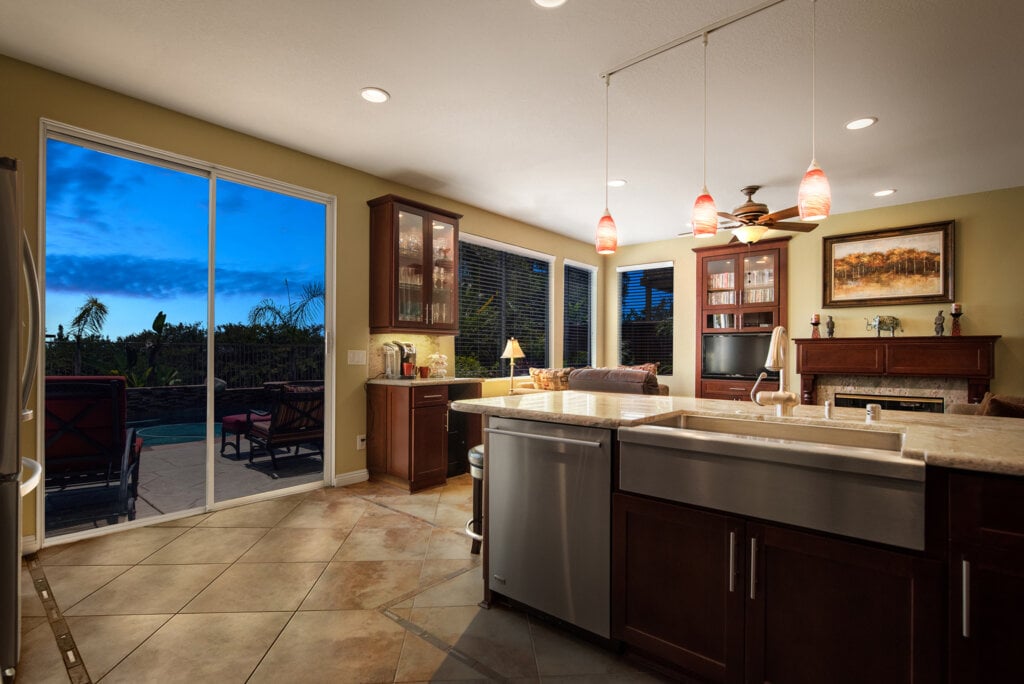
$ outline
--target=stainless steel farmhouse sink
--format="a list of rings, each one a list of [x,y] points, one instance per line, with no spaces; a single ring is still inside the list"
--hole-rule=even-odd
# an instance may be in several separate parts
[[[620,489],[728,512],[907,548],[924,549],[924,462],[902,457],[903,432],[722,417],[686,415],[659,424],[620,429]]]

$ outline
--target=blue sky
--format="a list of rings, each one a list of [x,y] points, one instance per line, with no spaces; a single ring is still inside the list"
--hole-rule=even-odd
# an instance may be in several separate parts
[[[113,338],[148,329],[158,311],[165,311],[169,324],[198,322],[207,326],[208,218],[208,178],[92,150],[60,141],[47,141],[46,250],[46,331],[52,335],[62,323],[66,328],[87,297],[97,296],[110,310],[103,333]],[[267,297],[284,307],[287,302],[286,279],[294,296],[307,283],[324,280],[325,205],[221,179],[217,180],[216,323],[245,322],[252,307]]]

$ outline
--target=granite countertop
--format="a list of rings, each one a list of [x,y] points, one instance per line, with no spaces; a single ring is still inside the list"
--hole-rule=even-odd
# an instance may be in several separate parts
[[[432,377],[424,379],[420,378],[388,378],[380,377],[368,379],[367,384],[391,385],[402,386],[446,385],[457,384],[482,384],[484,380],[480,378]]]
[[[775,417],[774,407],[760,407],[752,403],[684,397],[568,391],[560,391],[460,400],[451,403],[454,410],[495,416],[606,428],[628,427],[653,423],[684,414],[712,415],[746,419],[822,425],[905,433],[903,457],[922,460],[929,465],[1012,475],[1024,475],[1024,420],[1005,418],[891,411],[883,411],[882,421],[866,425],[864,409],[834,408],[832,420],[825,420],[822,406],[797,405],[792,417]]]

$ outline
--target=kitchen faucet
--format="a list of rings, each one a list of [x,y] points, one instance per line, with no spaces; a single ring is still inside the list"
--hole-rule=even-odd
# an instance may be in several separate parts
[[[765,391],[757,392],[758,385],[767,377],[767,372],[761,372],[756,381],[750,395],[753,402],[759,406],[776,405],[776,416],[793,416],[793,407],[799,403],[797,395],[791,392],[786,391],[787,374],[785,365],[788,342],[788,336],[786,330],[783,326],[778,326],[773,329],[765,365],[766,370],[778,371],[780,378],[778,391],[770,392]]]

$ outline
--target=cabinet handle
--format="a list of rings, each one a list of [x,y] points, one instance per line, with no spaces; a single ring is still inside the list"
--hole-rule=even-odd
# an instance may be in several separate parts
[[[729,592],[732,593],[735,591],[735,557],[736,545],[735,547],[736,536],[735,532],[729,532],[729,574],[728,578]]]
[[[962,635],[965,639],[970,637],[970,562],[964,558],[962,561]]]
[[[600,448],[602,444],[600,441],[591,441],[529,433],[493,428],[485,428],[484,432],[495,434],[560,443],[572,445],[596,448]]]
[[[426,399],[432,399],[441,398],[444,396],[441,394],[431,394],[427,395],[424,395],[423,398]]]
[[[751,600],[756,600],[756,578],[757,562],[756,558],[757,552],[757,540],[753,536],[750,540],[751,545],[750,554],[750,578],[749,585],[750,589],[749,596]]]
[[[745,391],[745,388],[743,387],[729,387],[728,389],[731,391]]]

